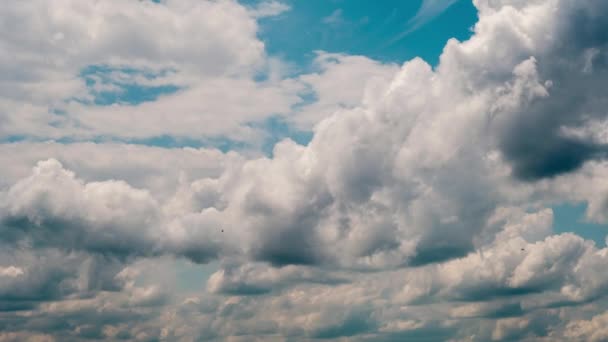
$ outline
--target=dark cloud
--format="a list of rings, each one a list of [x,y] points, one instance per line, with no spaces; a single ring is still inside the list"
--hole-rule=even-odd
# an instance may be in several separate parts
[[[458,334],[458,327],[450,327],[442,326],[435,322],[436,323],[431,323],[419,328],[409,329],[403,331],[393,332],[387,332],[372,334],[372,337],[363,337],[361,341],[384,341],[388,342],[393,341],[417,341],[421,342],[442,341],[448,341]]]
[[[594,140],[590,137],[571,137],[564,135],[563,128],[577,128],[591,124],[596,120],[602,121],[608,119],[608,100],[604,95],[604,90],[608,85],[608,66],[607,62],[608,44],[608,9],[604,2],[595,0],[559,5],[555,33],[560,40],[546,50],[537,51],[533,56],[537,59],[540,79],[551,82],[547,97],[537,99],[520,109],[501,138],[500,147],[505,156],[513,166],[515,176],[523,180],[537,180],[578,170],[586,161],[603,159],[607,157],[608,145]]]
[[[409,264],[414,267],[419,266],[430,264],[465,256],[470,250],[470,245],[467,249],[467,247],[450,246],[449,244],[443,244],[438,243],[434,246],[429,248],[421,248],[421,252],[416,254],[414,257],[410,259]]]
[[[234,295],[245,296],[269,294],[273,292],[277,293],[283,290],[302,284],[314,284],[332,286],[349,283],[350,279],[346,276],[342,274],[333,274],[328,270],[321,270],[315,267],[310,267],[299,265],[293,265],[280,267],[276,267],[272,264],[256,263],[257,264],[250,263],[246,264],[223,264],[218,271],[212,275],[208,283],[208,287],[212,292],[228,295]]]
[[[378,323],[372,318],[373,311],[369,309],[365,310],[366,309],[350,308],[338,324],[321,328],[312,333],[312,337],[322,339],[332,339],[344,337],[349,337],[360,334],[368,333],[377,329]]]
[[[315,235],[308,229],[297,229],[287,230],[279,232],[275,235],[271,233],[267,235],[259,247],[253,253],[254,258],[261,261],[266,261],[276,266],[293,265],[314,265],[319,263],[322,259],[319,255],[318,244],[311,235]]]

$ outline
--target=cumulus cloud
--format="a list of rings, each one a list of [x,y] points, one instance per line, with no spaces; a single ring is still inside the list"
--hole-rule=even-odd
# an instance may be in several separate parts
[[[37,165],[31,176],[15,184],[2,197],[2,228],[5,243],[15,243],[25,239],[35,248],[54,247],[64,248],[68,250],[88,250],[120,254],[129,254],[129,250],[148,250],[151,256],[156,248],[153,238],[159,211],[158,205],[147,191],[134,189],[123,182],[117,181],[85,184],[55,160],[51,159]]]
[[[310,103],[305,103],[300,109],[288,116],[296,125],[305,129],[310,129],[316,124],[340,110],[351,109],[360,106],[366,98],[378,96],[378,85],[388,84],[398,70],[398,64],[383,64],[362,56],[356,56],[318,51],[314,63],[317,72],[302,75],[298,78],[315,99]],[[343,84],[351,85],[345,88]]]
[[[207,284],[210,291],[214,293],[223,293],[237,295],[258,295],[267,293],[300,284],[312,283],[333,285],[343,283],[348,283],[350,279],[345,275],[333,275],[328,272],[313,268],[292,265],[281,268],[274,268],[267,265],[256,263],[241,265],[236,265],[232,264],[222,265],[221,269],[212,275]]]
[[[249,10],[235,1],[123,1],[83,2],[67,0],[50,4],[43,1],[34,1],[26,4],[6,3],[0,5],[4,35],[1,39],[4,53],[0,58],[0,87],[3,91],[0,100],[0,137],[4,140],[12,137],[67,138],[78,140],[107,137],[125,140],[149,138],[168,135],[199,139],[206,137],[228,136],[243,141],[255,141],[260,135],[247,125],[286,111],[299,100],[298,87],[288,82],[256,82],[255,77],[273,72],[275,63],[265,53],[264,44],[257,36],[258,27],[256,18],[278,14],[287,8],[280,1],[264,2]],[[174,94],[160,97],[160,102],[128,103],[105,106],[95,102],[99,93],[119,94],[124,84],[116,80],[126,81],[133,88],[138,89],[153,86],[170,88]],[[86,71],[99,69],[102,75],[110,74],[104,83],[99,80],[100,75],[86,76]]]
[[[64,168],[72,171],[86,182],[99,182],[113,179],[124,181],[134,188],[147,189],[151,195],[160,200],[173,196],[180,184],[203,178],[217,178],[232,164],[239,164],[249,156],[243,152],[239,154],[232,152],[226,154],[214,149],[176,148],[170,149],[150,146],[113,143],[82,143],[64,144],[51,141],[39,143],[26,141],[16,143],[0,144],[0,159],[4,165],[0,187],[4,189],[8,188],[32,172],[32,167],[39,161],[51,158],[60,162]],[[128,156],[128,158],[120,158],[121,163],[116,163],[118,156]]]
[[[569,338],[576,339],[582,339],[590,341],[602,341],[608,339],[608,330],[606,329],[608,321],[608,314],[602,314],[593,317],[591,320],[582,320],[571,322],[568,324],[565,337]]]

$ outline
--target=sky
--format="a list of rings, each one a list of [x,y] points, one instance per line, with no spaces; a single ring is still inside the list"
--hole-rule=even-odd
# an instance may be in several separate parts
[[[425,0],[373,2],[366,0],[30,0],[0,2],[0,231],[0,341],[608,341],[608,182],[608,97],[608,2],[599,0]]]

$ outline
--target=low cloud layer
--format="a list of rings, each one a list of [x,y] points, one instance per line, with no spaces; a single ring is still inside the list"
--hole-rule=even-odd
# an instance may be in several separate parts
[[[311,339],[488,341],[493,340],[605,340],[608,249],[573,233],[554,233],[554,204],[586,202],[586,218],[597,223],[607,223],[606,105],[608,36],[608,4],[600,0],[474,0],[480,18],[469,41],[449,40],[436,67],[416,58],[400,65],[380,63],[364,57],[318,52],[315,72],[292,77],[282,71],[283,64],[268,55],[256,34],[258,18],[278,15],[290,9],[277,1],[246,8],[235,1],[175,1],[147,2],[81,2],[3,4],[0,14],[38,28],[0,37],[0,42],[20,58],[0,54],[0,67],[16,71],[0,77],[0,87],[13,89],[0,95],[0,156],[4,166],[0,182],[0,341],[27,340],[307,340]],[[261,138],[250,123],[280,114],[286,122],[314,133],[305,147],[288,139],[275,144],[271,157],[248,151],[226,152],[204,148],[163,148],[129,144],[119,141],[163,135],[210,137],[244,133],[252,146]],[[146,103],[107,106],[73,99],[91,92],[77,74],[88,65],[111,65],[116,77],[136,77],[124,68],[130,65],[183,88]],[[175,273],[187,265],[190,273],[211,266],[210,275],[193,289],[184,290]],[[94,137],[112,137],[114,142],[83,142]],[[25,19],[43,17],[38,26]],[[146,77],[133,80],[137,84],[151,81]],[[46,51],[34,56],[32,46]],[[162,26],[156,36],[147,34]]]

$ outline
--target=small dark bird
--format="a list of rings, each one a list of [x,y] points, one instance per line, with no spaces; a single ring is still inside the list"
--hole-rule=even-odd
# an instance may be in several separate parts
[[[224,232],[223,228],[221,231],[222,232]]]
[[[524,251],[526,249],[522,248],[521,247],[521,251]]]

